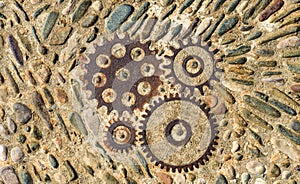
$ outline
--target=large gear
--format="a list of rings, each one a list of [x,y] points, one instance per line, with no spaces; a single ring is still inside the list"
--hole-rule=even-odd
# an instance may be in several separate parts
[[[116,120],[111,120],[110,125],[106,127],[106,131],[104,140],[104,144],[112,151],[119,152],[127,152],[132,149],[132,148],[135,144],[136,140],[136,130],[133,124],[129,119],[125,118],[119,118]]]
[[[175,78],[175,83],[179,83],[183,88],[188,88],[192,91],[198,89],[203,96],[204,92],[203,87],[206,86],[211,90],[211,81],[214,80],[218,82],[220,81],[215,74],[217,72],[221,72],[222,70],[216,67],[216,64],[222,60],[222,58],[218,59],[215,58],[215,54],[219,51],[217,49],[210,51],[209,49],[211,45],[209,41],[206,45],[202,45],[199,38],[196,43],[192,43],[192,39],[188,39],[188,43],[185,45],[183,41],[179,40],[180,47],[177,49],[171,46],[170,48],[173,52],[173,56],[165,56],[165,59],[170,60],[169,64],[164,66],[166,70],[166,78]]]
[[[144,105],[154,96],[158,94],[158,88],[162,83],[159,77],[164,72],[159,69],[160,60],[157,59],[155,51],[149,50],[150,42],[142,43],[136,40],[131,40],[128,34],[127,34],[122,38],[115,34],[113,39],[110,41],[105,40],[103,44],[96,45],[93,53],[87,55],[87,62],[83,64],[85,71],[83,78],[85,85],[85,89],[91,91],[90,99],[96,99],[98,103],[97,108],[104,106],[106,106],[108,112],[115,110],[120,114],[125,111],[132,113],[136,109],[142,110]]]
[[[183,171],[187,172],[194,169],[194,167],[199,168],[199,164],[204,165],[211,155],[215,145],[217,144],[216,140],[218,131],[217,130],[216,120],[204,103],[199,102],[195,98],[188,95],[183,97],[181,98],[179,94],[167,96],[150,106],[150,110],[146,110],[146,114],[143,117],[140,135],[141,146],[147,157],[158,166],[162,169],[164,168],[168,171],[176,172],[176,170],[179,172]]]

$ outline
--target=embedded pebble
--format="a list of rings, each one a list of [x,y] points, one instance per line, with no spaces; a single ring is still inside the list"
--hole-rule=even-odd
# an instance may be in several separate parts
[[[267,175],[271,177],[278,177],[281,173],[280,167],[273,163],[271,163],[270,167],[269,167]]]
[[[283,171],[282,174],[282,179],[286,180],[290,178],[292,174],[290,171]]]
[[[17,127],[16,123],[10,118],[8,116],[7,121],[7,126],[11,133],[16,133]]]
[[[104,182],[106,182],[106,184],[119,184],[118,180],[112,175],[110,173],[106,172],[105,174],[104,172],[102,179],[103,177]]]
[[[128,4],[124,4],[119,6],[111,13],[110,19],[109,17],[107,24],[106,22],[106,28],[112,32],[116,31],[122,23],[124,23],[133,12],[134,11],[134,7]]]
[[[256,161],[251,161],[247,163],[246,166],[247,170],[251,173],[256,174],[263,174],[266,170],[265,166],[260,162]]]
[[[66,7],[62,10],[62,14],[64,15],[68,15],[72,12],[70,11],[73,11],[74,8],[76,3],[76,0],[69,0],[69,1]]]
[[[238,22],[239,18],[236,16],[232,16],[234,17],[231,17],[225,20],[224,21],[220,26],[219,30],[218,31],[218,35],[221,36],[233,28],[234,28],[234,27]]]
[[[4,166],[0,168],[0,175],[2,179],[5,184],[20,184],[19,180],[15,172],[13,167],[11,166]]]
[[[231,152],[233,153],[239,150],[240,148],[240,146],[237,141],[233,141],[232,146]]]
[[[15,103],[13,106],[14,111],[16,115],[16,119],[18,123],[22,124],[26,124],[31,118],[32,117],[32,113],[30,109],[25,105],[20,103]]]
[[[47,126],[50,130],[53,130],[53,125],[51,124],[49,114],[46,109],[44,101],[42,98],[42,96],[36,91],[34,92],[33,92],[31,96],[32,100],[33,103],[39,116],[40,116],[40,118],[44,120]]]
[[[87,28],[93,26],[98,20],[98,16],[96,15],[90,15],[88,16],[84,19],[82,24],[81,25],[82,27]]]
[[[272,145],[277,149],[288,156],[288,157],[297,162],[299,162],[300,160],[300,150],[295,146],[289,142],[283,139],[278,139],[274,137],[271,140]]]
[[[7,160],[8,149],[7,146],[0,144],[0,160],[3,162]]]
[[[59,102],[63,104],[68,102],[68,98],[67,94],[63,89],[56,87],[54,89],[54,93]]]
[[[235,168],[231,165],[227,165],[229,166],[225,166],[224,170],[223,168],[223,173],[226,177],[229,181],[230,180],[236,179],[236,172]]]
[[[229,50],[228,51],[227,57],[237,56],[247,53],[251,50],[251,47],[247,45],[243,45],[235,49]]]
[[[171,176],[165,173],[161,172],[157,172],[157,176],[163,184],[172,184],[173,180]]]
[[[20,147],[15,147],[11,149],[11,153],[10,154],[12,161],[17,163],[21,162],[24,158],[25,154],[24,156],[24,153]]]
[[[49,160],[53,168],[58,168],[59,164],[56,158],[51,154],[49,156]]]
[[[264,102],[257,99],[248,95],[244,95],[243,98],[246,103],[250,106],[260,111],[261,112],[277,118],[281,116],[281,113],[276,109],[269,105]]]
[[[92,1],[90,0],[84,0],[78,7],[72,17],[72,23],[75,23],[79,21],[84,15],[92,3]]]
[[[24,64],[23,54],[20,48],[19,48],[17,40],[11,35],[9,35],[8,38],[8,43],[11,51],[18,64],[21,66]]]
[[[220,176],[218,176],[216,181],[215,184],[228,184],[227,180],[224,175],[220,174],[218,175]]]
[[[27,170],[22,169],[20,176],[21,176],[20,179],[21,183],[24,184],[22,183],[27,184],[33,184],[34,183],[32,178],[30,174]]]
[[[283,126],[284,125],[279,124],[278,123],[277,128],[279,131],[281,133],[287,138],[292,141],[298,145],[300,145],[300,135],[298,135],[294,133],[288,129]]]
[[[270,16],[279,10],[284,5],[284,1],[282,0],[274,0],[266,9],[260,16],[259,19],[259,21],[263,21],[267,20]]]
[[[277,45],[277,48],[282,49],[292,47],[296,47],[300,46],[300,38],[297,36],[292,36],[290,37],[289,37],[280,41]]]
[[[214,95],[210,95],[205,97],[205,102],[209,108],[212,108],[216,106],[218,102],[218,101],[217,97],[213,96]]]
[[[61,28],[55,31],[54,35],[53,33],[50,39],[50,44],[55,45],[62,45],[66,42],[69,37],[72,30],[72,28],[70,27],[65,27]]]
[[[300,122],[297,120],[293,120],[290,126],[292,130],[294,130],[296,132],[300,133]]]
[[[294,84],[290,86],[291,90],[295,92],[300,93],[300,84]]]
[[[248,184],[248,183],[250,179],[251,178],[249,173],[243,173],[241,176],[241,180],[242,184]]]
[[[77,179],[78,177],[78,175],[74,168],[68,160],[66,160],[65,162],[64,160],[64,165],[66,168],[68,172],[69,176],[69,181],[73,181]]]
[[[69,118],[69,119],[72,125],[77,129],[83,134],[87,136],[88,134],[87,130],[80,115],[76,112],[72,112]]]
[[[52,11],[54,12],[50,12],[46,20],[45,21],[42,31],[42,36],[44,40],[47,39],[51,32],[54,26],[55,25],[59,15],[59,13]]]
[[[6,127],[2,124],[0,124],[0,136],[5,139],[9,140],[10,139],[9,132]]]

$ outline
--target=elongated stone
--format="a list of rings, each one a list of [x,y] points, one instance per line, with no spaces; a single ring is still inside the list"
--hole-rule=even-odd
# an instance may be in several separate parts
[[[179,14],[183,13],[183,11],[191,5],[195,0],[186,0],[182,5],[179,10]]]
[[[282,0],[274,0],[270,6],[268,6],[266,10],[260,15],[259,20],[260,22],[261,20],[261,22],[266,20],[273,14],[279,10],[284,5],[284,1]]]
[[[244,95],[243,98],[246,103],[253,108],[256,109],[261,112],[274,117],[279,118],[281,115],[281,113],[276,109],[264,102],[248,95]]]
[[[288,25],[295,24],[293,23],[298,23],[300,19],[300,13],[297,14],[289,18],[286,18],[284,22],[280,24],[279,28],[282,28]]]
[[[107,172],[106,171],[103,175],[103,177],[102,177],[104,182],[108,184],[118,184],[119,182],[114,176]]]
[[[214,32],[219,25],[221,23],[225,16],[225,14],[221,14],[220,16],[215,22],[207,31],[203,36],[203,40],[206,41],[208,41],[211,37]]]
[[[283,73],[279,71],[265,71],[267,72],[263,72],[262,75],[263,76],[267,76],[280,75]]]
[[[8,43],[11,51],[18,64],[22,66],[24,64],[23,55],[18,45],[18,43],[16,39],[11,35],[9,35],[8,38]]]
[[[255,83],[251,80],[248,80],[235,78],[231,78],[231,81],[235,82],[235,83],[244,85],[249,86],[255,85],[253,84]]]
[[[142,38],[143,40],[148,38],[150,35],[154,27],[158,21],[158,18],[154,17],[155,18],[149,18],[146,23],[145,27],[142,32]]]
[[[292,50],[284,50],[282,56],[283,58],[287,58],[300,57],[300,49],[294,49]]]
[[[43,11],[47,10],[50,6],[51,5],[47,4],[42,7],[36,10],[33,14],[33,18],[36,19]]]
[[[300,63],[296,62],[287,62],[287,69],[291,71],[292,72],[299,74],[300,74]]]
[[[260,67],[273,67],[277,66],[277,61],[271,60],[264,60],[260,61],[257,61],[256,64]]]
[[[78,175],[74,168],[68,160],[66,160],[65,162],[64,160],[64,165],[66,168],[69,174],[69,181],[73,181],[77,179],[78,177]]]
[[[87,136],[88,134],[87,130],[84,124],[82,119],[78,113],[76,112],[72,112],[69,118],[69,119],[72,125],[77,129],[83,134]]]
[[[288,26],[287,27],[283,29],[278,29],[280,30],[273,32],[275,33],[271,33],[267,34],[259,39],[257,42],[258,45],[262,44],[267,43],[271,41],[287,35],[293,34],[294,33],[300,31],[300,25],[296,25],[298,24],[294,25]]]
[[[59,166],[59,164],[56,158],[51,154],[49,156],[49,160],[53,168],[58,168]]]
[[[98,20],[98,16],[96,15],[90,15],[88,16],[84,19],[82,24],[81,25],[82,27],[87,28],[93,26]]]
[[[8,68],[5,68],[5,71],[8,78],[8,80],[10,83],[13,89],[16,94],[20,93],[19,87],[12,75]]]
[[[51,32],[54,26],[55,25],[59,15],[59,13],[54,11],[52,12],[50,12],[44,24],[42,31],[42,36],[44,40],[47,39]]]
[[[228,14],[235,10],[235,9],[241,1],[242,0],[233,0],[228,6],[227,10],[227,14]]]
[[[150,3],[149,2],[145,2],[139,9],[135,15],[131,18],[132,21],[136,21],[149,9]]]
[[[238,58],[228,62],[230,64],[245,64],[247,60],[247,58],[245,57],[242,57]]]
[[[276,88],[272,88],[272,90],[270,92],[271,95],[273,95],[278,98],[293,106],[293,108],[296,108],[297,109],[300,105],[289,96],[280,90]]]
[[[289,6],[286,11],[284,11],[276,16],[271,20],[271,22],[275,22],[275,23],[281,20],[289,15],[294,12],[300,9],[300,6],[298,4],[294,4],[294,5]]]
[[[56,33],[51,36],[50,40],[50,44],[53,45],[61,45],[65,44],[65,43],[69,37],[71,33],[72,29],[73,28],[66,26],[68,27],[63,27],[58,29],[57,31],[56,29]]]
[[[32,49],[30,41],[24,36],[18,32],[17,34],[21,42],[23,47],[29,52],[31,53],[32,51]]]
[[[144,168],[148,175],[148,176],[152,178],[153,177],[151,173],[145,158],[143,156],[138,150],[136,153],[136,154],[140,162]]]
[[[233,28],[234,28],[234,27],[238,22],[239,18],[236,16],[232,16],[234,17],[231,17],[225,20],[224,21],[220,26],[219,30],[218,31],[218,35],[221,36]]]
[[[27,170],[22,169],[20,176],[20,180],[22,184],[24,183],[25,184],[33,184],[34,183],[32,178],[30,174]]]
[[[177,5],[176,4],[172,4],[172,5],[168,10],[167,8],[166,12],[162,15],[161,20],[164,20],[172,14],[176,9]]]
[[[257,31],[252,33],[247,37],[247,40],[251,41],[249,40],[254,40],[260,37],[261,35],[262,37],[262,32],[261,31]]]
[[[215,11],[216,11],[224,4],[226,0],[218,0],[215,4],[214,8],[212,9]]]
[[[229,67],[228,70],[230,72],[232,72],[239,75],[253,75],[254,73],[255,72],[251,69],[245,66],[235,66],[233,67]]]
[[[283,153],[287,155],[288,155],[289,158],[297,162],[299,162],[300,160],[300,150],[294,145],[290,143],[290,141],[285,140],[287,139],[278,139],[275,137],[274,136],[271,140],[271,142],[273,146],[274,147]]]
[[[290,86],[291,90],[295,92],[300,93],[300,84],[294,84]]]
[[[298,145],[300,145],[300,136],[294,133],[283,126],[284,125],[278,124],[277,127],[280,132],[286,137]]]
[[[273,129],[272,125],[269,124],[269,123],[258,116],[254,114],[246,109],[243,109],[242,111],[244,118],[248,120],[253,123],[254,123],[259,126],[268,130],[272,131]]]
[[[112,12],[112,13],[107,22],[106,27],[109,31],[113,32],[117,30],[120,26],[123,22],[124,23],[133,12],[134,11],[134,7],[128,4],[124,4],[119,6]]]
[[[255,96],[259,97],[261,99],[266,102],[269,100],[269,96],[263,93],[258,91],[256,91],[252,92],[256,95]]]
[[[227,57],[238,56],[246,53],[250,51],[251,50],[251,46],[245,45],[243,45],[235,49],[229,50],[228,51]]]
[[[263,145],[263,143],[262,139],[257,133],[250,129],[249,128],[250,135],[261,145]]]
[[[79,21],[84,15],[85,14],[92,3],[92,1],[90,0],[84,0],[78,7],[72,17],[72,23],[75,23]]]
[[[50,121],[50,117],[46,109],[45,104],[43,100],[41,95],[36,91],[32,93],[32,101],[40,118],[44,120],[47,126],[50,130],[53,130],[53,127]]]
[[[268,101],[270,102],[268,103],[270,103],[280,109],[286,113],[290,115],[295,116],[297,115],[297,112],[292,108],[287,105],[284,104],[276,100],[272,99]]]

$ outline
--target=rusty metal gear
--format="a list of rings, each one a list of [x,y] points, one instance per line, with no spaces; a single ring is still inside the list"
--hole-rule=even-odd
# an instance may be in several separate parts
[[[218,51],[217,49],[210,51],[211,42],[207,42],[205,45],[201,44],[201,40],[199,38],[195,44],[192,41],[190,37],[186,46],[180,39],[179,42],[180,47],[177,49],[171,46],[170,48],[173,52],[173,56],[165,56],[165,59],[170,60],[169,64],[164,66],[168,74],[165,74],[166,78],[175,78],[175,83],[179,83],[183,88],[188,88],[192,91],[197,88],[203,96],[204,92],[203,87],[207,86],[210,90],[212,86],[211,81],[214,80],[218,82],[220,81],[215,74],[217,72],[221,72],[222,70],[216,67],[216,63],[222,61],[222,58],[216,60],[215,56]]]
[[[210,113],[210,109],[203,103],[188,95],[182,97],[177,94],[175,95],[165,96],[151,106],[149,110],[146,110],[146,114],[142,117],[145,119],[141,121],[142,125],[139,134],[142,148],[148,158],[162,169],[166,169],[168,171],[177,172],[192,170],[199,167],[200,164],[203,165],[210,159],[207,157],[212,155],[212,151],[215,150],[214,146],[217,145],[216,139],[218,139],[217,134],[218,133],[215,116]]]
[[[132,149],[135,144],[136,140],[136,130],[132,123],[129,119],[123,118],[119,118],[116,120],[111,120],[110,125],[106,127],[107,129],[105,134],[104,143],[111,151],[118,152],[127,152]]]
[[[125,111],[132,112],[136,109],[142,110],[144,105],[154,96],[158,94],[158,88],[162,83],[158,77],[164,73],[159,69],[159,65],[161,62],[156,56],[156,52],[149,49],[151,42],[142,43],[137,40],[131,40],[127,33],[122,39],[116,33],[111,41],[104,40],[104,44],[96,45],[93,53],[87,55],[88,62],[84,63],[83,65],[85,72],[83,79],[85,83],[85,89],[91,91],[90,99],[96,99],[98,103],[97,108],[104,106],[106,106],[108,113],[115,109],[120,114]]]

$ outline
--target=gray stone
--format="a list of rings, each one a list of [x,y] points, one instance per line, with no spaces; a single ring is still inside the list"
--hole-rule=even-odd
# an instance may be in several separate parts
[[[59,14],[59,13],[52,11],[54,12],[50,12],[44,24],[42,31],[42,36],[44,40],[47,39],[53,28],[58,18]]]
[[[18,123],[25,124],[30,120],[32,116],[32,112],[31,111],[26,105],[19,103],[15,103],[13,106],[13,107],[16,117]]]
[[[84,15],[92,3],[92,1],[90,0],[86,0],[82,2],[78,7],[73,15],[72,19],[72,23],[75,23],[79,21]]]
[[[124,23],[133,12],[134,11],[134,7],[128,4],[125,4],[118,6],[112,13],[108,20],[107,25],[106,23],[106,28],[112,32],[116,31],[120,26],[123,22]]]
[[[92,26],[97,22],[98,18],[98,16],[96,15],[90,15],[88,16],[84,19],[82,24],[80,25],[85,28]]]
[[[0,174],[4,183],[7,184],[20,184],[20,183],[16,174],[12,166],[5,166],[0,168]]]
[[[290,178],[292,174],[290,171],[283,171],[282,174],[282,179],[286,180]]]
[[[243,173],[241,176],[241,180],[242,184],[248,184],[248,183],[250,179],[250,174],[248,173]]]
[[[50,44],[53,45],[62,45],[66,42],[69,37],[70,34],[72,30],[72,28],[67,26],[68,27],[64,27],[57,29],[59,30],[56,30],[54,34],[53,33],[50,39]]]
[[[87,130],[80,115],[76,112],[73,112],[70,116],[69,121],[70,119],[71,124],[76,128],[83,134],[87,136],[88,134]]]
[[[21,162],[24,158],[24,154],[21,148],[19,147],[14,147],[13,149],[12,147],[11,153],[11,157],[12,161],[17,163]]]
[[[10,118],[8,116],[7,121],[7,126],[11,133],[16,133],[17,127],[16,123]]]

